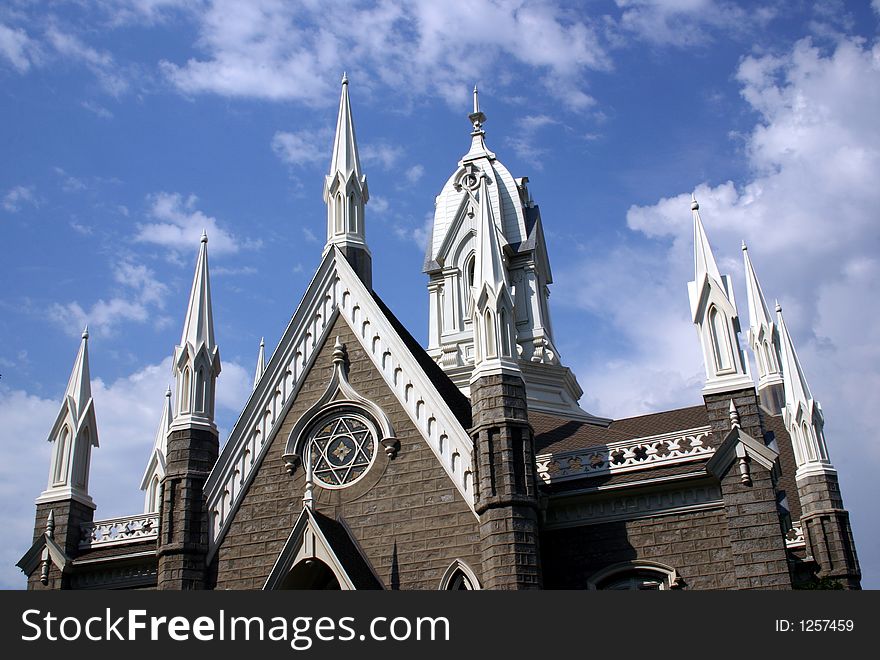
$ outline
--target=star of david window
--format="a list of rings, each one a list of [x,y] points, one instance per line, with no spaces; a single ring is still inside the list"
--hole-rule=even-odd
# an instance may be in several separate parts
[[[347,411],[323,420],[315,426],[309,437],[308,454],[311,474],[315,482],[326,488],[342,488],[355,482],[363,476],[373,462],[376,446],[376,434],[374,425],[363,416]]]

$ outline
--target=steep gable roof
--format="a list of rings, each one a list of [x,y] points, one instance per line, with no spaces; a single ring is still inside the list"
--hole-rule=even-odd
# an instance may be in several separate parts
[[[441,374],[410,335],[359,278],[336,246],[327,251],[257,385],[249,399],[206,483],[205,491],[212,522],[209,532],[209,560],[213,556],[297,394],[335,320],[340,317],[349,325],[363,349],[428,445],[470,508],[474,507],[472,479],[473,444],[467,432],[470,421],[460,394],[453,395],[448,378]]]

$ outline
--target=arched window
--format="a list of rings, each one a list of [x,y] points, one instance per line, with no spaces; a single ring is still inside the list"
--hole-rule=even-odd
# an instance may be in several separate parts
[[[501,335],[501,353],[503,357],[511,357],[511,350],[510,331],[507,319],[507,315],[505,310],[501,309],[499,313],[499,323]]]
[[[196,388],[195,392],[196,398],[196,403],[195,412],[205,412],[205,384],[204,369],[199,367],[196,377]]]
[[[464,268],[462,274],[462,294],[461,299],[463,303],[465,317],[467,315],[470,304],[474,284],[475,270],[475,256],[472,252],[464,262]]]
[[[185,413],[189,411],[190,405],[191,381],[191,374],[188,366],[184,368],[181,382],[180,403],[180,412]]]
[[[336,200],[335,207],[336,208],[335,215],[335,233],[340,234],[344,232],[343,217],[343,213],[342,194],[340,193],[336,196]]]
[[[461,560],[456,559],[446,570],[441,578],[439,590],[478,590],[481,588],[480,583],[475,574],[468,564]]]
[[[774,358],[774,354],[770,347],[769,341],[765,341],[763,344],[764,349],[765,361],[767,369],[767,373],[773,373],[778,372],[778,368],[776,365]]]
[[[57,441],[55,467],[53,478],[53,484],[58,485],[62,484],[66,481],[68,461],[70,434],[69,428],[66,424],[62,430]]]
[[[711,341],[716,365],[716,372],[723,372],[732,368],[732,362],[729,347],[730,346],[727,328],[724,319],[715,306],[710,309],[708,318]]]
[[[667,590],[681,588],[680,579],[674,568],[652,561],[640,560],[615,564],[595,573],[588,581],[588,588],[592,590]]]
[[[484,318],[485,330],[485,341],[486,347],[485,354],[486,358],[493,358],[497,356],[496,341],[496,335],[494,318],[491,311],[491,310],[486,309]]]
[[[813,437],[809,427],[805,420],[802,424],[802,429],[803,441],[806,455],[808,460],[812,461],[817,459]]]
[[[158,512],[160,505],[159,496],[160,498],[160,481],[158,475],[154,475],[149,485],[148,496],[150,504],[150,512]]]
[[[353,194],[349,193],[348,198],[349,231],[357,234],[357,222],[354,198]]]
[[[89,447],[90,443],[90,433],[87,427],[81,431],[78,439],[73,448],[75,455],[72,467],[72,486],[80,488],[85,488],[88,480],[88,461],[90,453]]]

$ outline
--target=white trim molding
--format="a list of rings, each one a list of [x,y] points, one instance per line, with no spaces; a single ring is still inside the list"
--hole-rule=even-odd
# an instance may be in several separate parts
[[[441,578],[438,590],[442,591],[447,590],[457,589],[454,584],[456,578],[460,576],[466,581],[466,590],[482,590],[481,583],[472,569],[467,563],[460,559],[455,559],[445,571]]]
[[[474,507],[472,477],[473,467],[473,443],[467,433],[365,286],[335,245],[325,256],[272,356],[260,381],[247,403],[206,483],[205,490],[210,517],[208,561],[212,559],[282,422],[294,401],[337,316],[342,317],[353,331],[363,349],[441,464],[472,511]]]
[[[638,559],[631,561],[626,561],[614,564],[596,572],[588,578],[587,586],[589,590],[599,590],[601,584],[617,576],[623,577],[628,574],[648,573],[657,576],[660,580],[660,590],[678,589],[681,585],[681,579],[675,568],[650,560]]]

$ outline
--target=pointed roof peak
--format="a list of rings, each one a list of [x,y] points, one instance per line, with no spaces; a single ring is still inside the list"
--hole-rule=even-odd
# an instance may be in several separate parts
[[[692,195],[692,199],[691,208],[693,212],[694,234],[695,280],[699,286],[703,280],[706,274],[720,284],[722,280],[710,245],[702,223],[699,211],[699,205],[694,195]]]
[[[504,264],[502,248],[492,210],[491,201],[488,190],[489,177],[483,172],[479,183],[479,214],[477,230],[477,247],[478,251],[474,281],[474,286],[479,290],[487,283],[496,295],[500,292],[502,286],[507,283],[507,270]]]
[[[785,323],[781,307],[777,300],[777,315],[780,338],[786,404],[796,408],[799,401],[808,406],[813,397],[799,361],[792,339]]]
[[[348,77],[343,74],[341,91],[333,153],[329,170],[329,176],[333,177],[338,173],[347,179],[353,171],[359,180],[362,175],[352,113],[350,103]]]
[[[208,238],[207,233],[205,228],[203,228],[203,231],[201,235],[201,240],[200,238],[201,243],[206,243],[208,242]]]
[[[751,328],[756,331],[763,325],[770,326],[773,322],[762,290],[747,249],[745,242],[742,245],[749,312],[749,319]]]
[[[189,344],[197,351],[203,343],[209,351],[214,350],[215,344],[207,251],[207,236],[203,231],[188,305],[180,345],[182,347]]]
[[[83,331],[81,336],[83,340],[88,340],[89,336],[88,324],[87,326],[86,324]]]
[[[88,350],[88,334],[87,329],[83,331],[81,343],[71,372],[65,394],[65,398],[71,398],[76,406],[76,416],[81,416],[91,398],[90,377]]]
[[[256,365],[253,386],[255,390],[265,370],[265,345],[264,338],[261,337]]]

